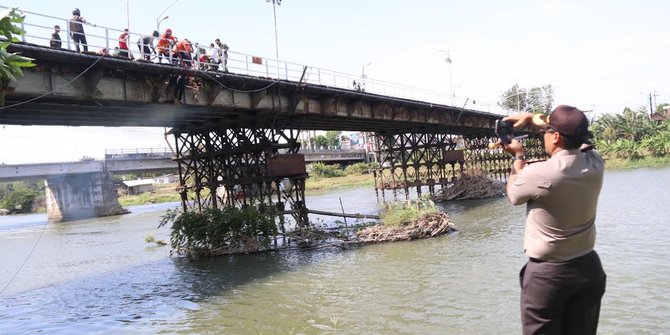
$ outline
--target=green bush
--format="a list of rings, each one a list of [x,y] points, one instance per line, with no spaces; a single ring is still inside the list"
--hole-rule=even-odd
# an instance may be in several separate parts
[[[345,172],[335,165],[327,165],[321,162],[317,162],[312,164],[311,169],[311,174],[318,177],[327,177],[325,178],[333,177],[337,177],[346,176]]]
[[[25,185],[24,183],[18,182],[18,183],[6,185],[0,193],[0,208],[8,209],[13,213],[27,213],[32,211],[32,207],[35,197],[39,195],[38,190],[31,188],[30,185]]]
[[[218,250],[229,251],[254,251],[248,249],[256,247],[260,242],[260,246],[267,247],[271,241],[271,237],[277,234],[278,230],[272,214],[265,213],[260,209],[252,207],[243,208],[228,207],[221,209],[208,208],[200,212],[185,212],[181,213],[177,210],[170,210],[161,218],[160,227],[172,222],[171,231],[171,247],[181,253],[188,253],[198,255],[202,255],[214,252]]]
[[[374,162],[370,163],[365,163],[359,162],[346,167],[344,171],[348,174],[366,174],[370,173],[370,171],[377,168],[378,164]]]

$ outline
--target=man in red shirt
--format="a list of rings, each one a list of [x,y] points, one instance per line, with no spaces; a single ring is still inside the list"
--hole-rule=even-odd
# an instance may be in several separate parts
[[[129,32],[128,28],[126,28],[123,33],[119,36],[119,50],[120,48],[119,56],[128,58],[132,58],[131,54],[130,54],[128,46]]]

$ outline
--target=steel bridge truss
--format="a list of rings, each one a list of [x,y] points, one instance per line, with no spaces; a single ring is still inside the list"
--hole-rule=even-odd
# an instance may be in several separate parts
[[[420,134],[413,133],[391,134],[377,133],[375,137],[375,153],[380,165],[374,173],[376,194],[379,202],[381,192],[381,200],[386,203],[386,190],[392,191],[394,200],[398,198],[398,190],[402,190],[406,199],[410,199],[410,189],[415,189],[417,196],[420,198],[426,187],[431,195],[437,190],[436,186],[445,185],[455,177],[463,167],[464,161],[462,151],[456,150],[458,136],[449,134],[424,133]]]
[[[426,191],[431,195],[457,178],[465,171],[473,173],[482,173],[492,179],[504,182],[509,174],[511,165],[511,156],[500,148],[492,150],[488,148],[489,143],[495,142],[497,138],[486,135],[459,135],[435,133],[410,133],[392,134],[376,133],[375,138],[375,153],[380,166],[373,172],[375,181],[375,190],[378,201],[386,202],[386,191],[391,191],[395,202],[398,198],[398,191],[401,191],[405,199],[410,199],[410,190],[414,190],[419,199]],[[531,158],[545,158],[544,150],[541,140],[536,136],[532,136],[524,140],[527,156]]]
[[[205,208],[219,208],[227,206],[243,207],[251,205],[256,206],[274,206],[280,214],[290,214],[299,228],[308,224],[304,192],[306,175],[303,160],[297,162],[303,166],[292,170],[272,168],[273,162],[280,158],[295,157],[300,147],[297,139],[300,131],[292,130],[244,128],[229,128],[217,130],[196,131],[189,129],[173,129],[169,132],[175,136],[175,159],[178,163],[179,175],[179,185],[178,189],[184,211],[201,211]],[[286,163],[282,159],[279,164]]]

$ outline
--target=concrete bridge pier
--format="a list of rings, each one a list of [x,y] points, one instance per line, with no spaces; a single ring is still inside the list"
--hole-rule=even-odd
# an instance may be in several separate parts
[[[119,204],[111,175],[108,171],[90,173],[68,174],[51,177],[45,180],[47,213],[49,221],[67,221],[124,214],[129,212]]]

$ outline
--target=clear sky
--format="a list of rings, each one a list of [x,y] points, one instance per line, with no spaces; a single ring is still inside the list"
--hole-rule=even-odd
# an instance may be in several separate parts
[[[569,104],[598,113],[618,113],[625,107],[649,106],[649,93],[655,93],[655,102],[670,102],[670,1],[576,0],[457,1],[441,0],[368,0],[283,0],[281,6],[276,7],[279,55],[282,60],[359,75],[363,66],[368,77],[448,93],[452,89],[459,99],[475,100],[476,104],[467,107],[487,111],[494,109],[501,93],[516,83],[525,88],[550,84],[554,87],[555,104]],[[262,0],[162,0],[51,1],[37,0],[23,0],[1,4],[33,12],[68,18],[75,7],[79,8],[84,18],[99,25],[121,29],[129,25],[132,32],[151,33],[159,17],[169,15],[161,24],[162,29],[170,27],[176,35],[205,45],[220,37],[234,51],[274,58],[275,46],[272,4]],[[0,126],[0,162],[9,163],[75,160],[84,156],[103,157],[105,148],[166,147],[161,129],[132,128],[44,127]],[[447,54],[438,50],[448,50],[452,63],[450,72],[445,59]]]

